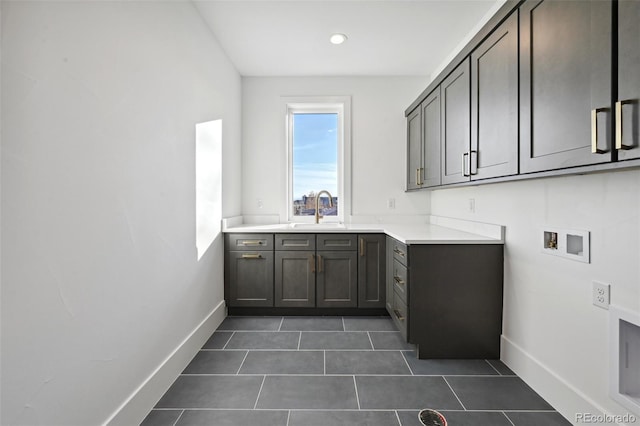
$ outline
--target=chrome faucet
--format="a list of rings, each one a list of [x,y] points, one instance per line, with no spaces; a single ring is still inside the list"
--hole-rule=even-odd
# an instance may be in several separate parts
[[[329,207],[333,207],[332,195],[326,190],[321,190],[316,196],[316,200],[315,219],[315,223],[317,224],[319,223],[319,219],[323,217],[323,216],[319,214],[319,203],[320,195],[324,193],[328,194],[329,200]]]

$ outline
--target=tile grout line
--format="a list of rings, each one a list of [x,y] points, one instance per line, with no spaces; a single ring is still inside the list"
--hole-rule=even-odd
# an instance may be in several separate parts
[[[442,377],[445,382],[448,386],[458,401],[462,407],[464,411],[467,411],[466,407],[464,405],[451,386],[444,375]]]
[[[402,426],[402,423],[399,417],[398,411],[397,410],[393,410],[395,411],[396,418],[398,422],[399,426]]]
[[[372,341],[371,336],[369,331],[366,332],[369,339],[369,341],[371,345],[371,350],[375,350],[375,348]]]
[[[352,375],[353,379],[355,392],[356,397],[358,406],[358,410],[361,410],[361,407],[358,393],[356,379],[355,380],[355,375]]]
[[[323,350],[323,375],[326,375],[326,350]]]
[[[257,406],[259,399],[264,383],[266,379],[266,375],[263,375],[263,379],[257,396],[256,401],[253,408],[254,410],[258,407]]]
[[[498,374],[498,375],[502,376],[503,374],[494,367],[489,361],[490,360],[485,359],[485,360]]]
[[[412,376],[416,376],[415,375],[410,366],[408,362],[404,353],[405,352],[401,350],[399,351],[405,362]]]
[[[233,332],[226,343],[225,344],[222,349],[222,350],[226,349],[227,346],[231,340],[234,336],[236,332],[237,331],[233,331]]]
[[[183,409],[180,414],[176,420],[173,424],[173,426],[176,426],[183,414],[184,414],[185,410]]]
[[[238,375],[248,355],[249,351],[247,349],[247,352],[246,352],[244,357],[236,373],[236,375]]]
[[[515,425],[512,421],[507,415],[504,411],[500,412],[505,416],[511,425],[515,426]]]
[[[281,331],[281,329],[284,319],[284,315],[281,319],[281,321],[277,331]]]

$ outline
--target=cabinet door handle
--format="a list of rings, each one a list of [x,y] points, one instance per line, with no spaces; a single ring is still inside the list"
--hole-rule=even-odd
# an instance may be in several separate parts
[[[478,151],[474,150],[471,151],[470,160],[470,175],[477,175],[478,167]],[[474,170],[474,164],[475,166],[475,173]],[[475,156],[475,162],[474,159],[474,154]]]
[[[393,310],[394,314],[398,320],[402,322],[403,321],[405,320],[405,317],[401,315],[400,311],[396,309]]]
[[[243,259],[262,259],[262,255],[258,253],[243,253],[242,256]]]
[[[364,238],[361,237],[360,240],[360,256],[363,257],[365,256],[365,243]]]
[[[625,150],[632,149],[635,145],[623,145],[623,105],[630,104],[634,102],[630,100],[622,100],[615,103],[616,120],[615,127],[616,145],[616,149],[621,150]]]
[[[311,272],[314,273],[316,272],[316,265],[315,256],[314,254],[310,254],[309,256],[309,260],[310,264]]]
[[[423,184],[422,179],[421,172],[421,168],[417,168],[416,171],[416,186],[420,186]]]
[[[469,155],[468,151],[467,153],[463,153],[462,158],[462,173],[464,177],[468,177],[471,175],[466,173],[467,167],[467,163],[466,159]]]
[[[323,272],[323,257],[320,255],[318,255],[318,271],[319,273]]]
[[[592,153],[597,154],[602,154],[607,152],[607,150],[604,150],[598,147],[598,130],[597,117],[598,113],[607,111],[607,108],[596,108],[591,111],[591,147]]]
[[[395,282],[399,285],[400,285],[404,286],[405,282],[404,280],[403,280],[399,277],[397,276],[392,277],[394,278]]]

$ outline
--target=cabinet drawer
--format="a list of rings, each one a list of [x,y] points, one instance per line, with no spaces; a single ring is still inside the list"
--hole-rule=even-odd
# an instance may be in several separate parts
[[[315,250],[316,244],[315,234],[275,234],[275,250],[281,251],[284,250]]]
[[[408,275],[406,266],[402,265],[401,263],[394,259],[392,267],[393,267],[393,285],[394,291],[402,300],[407,305],[408,283]]]
[[[407,335],[408,313],[407,306],[401,298],[394,291],[394,297],[393,310],[391,316],[398,329],[401,333],[405,340],[407,340]]]
[[[226,234],[227,250],[268,250],[273,250],[273,234]]]
[[[354,234],[317,234],[317,250],[322,250],[339,251],[343,250],[348,251],[357,251],[357,236]]]
[[[407,246],[394,239],[392,244],[392,248],[394,259],[398,260],[402,264],[406,266],[408,265]]]

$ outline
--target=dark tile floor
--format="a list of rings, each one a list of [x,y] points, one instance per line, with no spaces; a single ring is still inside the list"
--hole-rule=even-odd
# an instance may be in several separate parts
[[[421,408],[432,408],[442,412],[450,426],[567,426],[568,422],[499,360],[418,360],[388,317],[228,317],[174,383],[143,422],[142,426],[185,426],[189,425],[232,426],[337,426],[354,425],[385,426],[421,426],[417,414]]]

